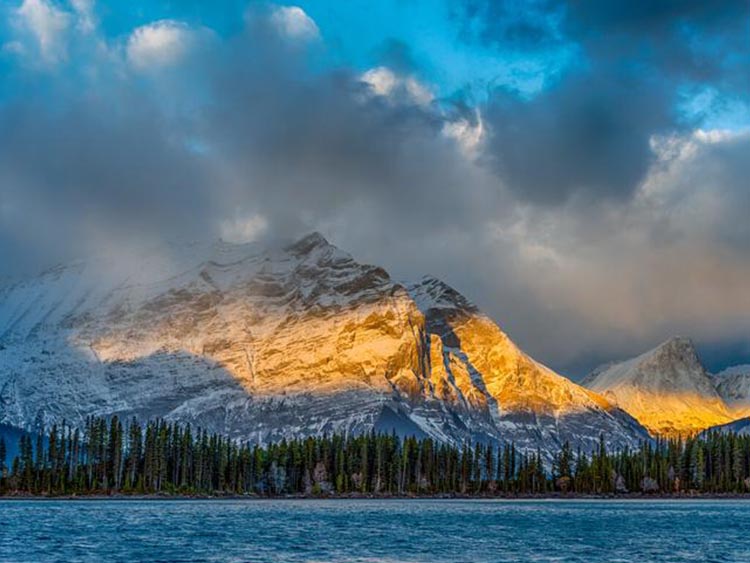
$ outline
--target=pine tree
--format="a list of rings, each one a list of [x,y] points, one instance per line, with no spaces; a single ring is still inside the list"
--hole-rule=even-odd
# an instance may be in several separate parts
[[[6,443],[4,437],[0,435],[0,478],[5,477],[7,452]]]

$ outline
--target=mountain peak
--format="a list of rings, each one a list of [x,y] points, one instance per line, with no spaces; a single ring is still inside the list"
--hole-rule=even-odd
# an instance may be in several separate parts
[[[697,355],[694,344],[691,338],[682,336],[673,336],[663,342],[653,349],[650,353],[666,353],[670,354],[675,353],[692,353]]]
[[[663,342],[653,349],[636,358],[637,364],[644,368],[644,375],[648,375],[657,384],[661,381],[664,370],[677,366],[682,367],[681,380],[686,376],[691,376],[707,382],[709,378],[699,358],[692,340],[686,337],[676,336]]]
[[[673,337],[637,357],[596,370],[583,381],[593,390],[604,394],[633,415],[651,431],[661,434],[674,434],[689,433],[703,429],[709,426],[726,422],[729,417],[726,406],[718,394],[711,379],[700,360],[691,339],[684,337]]]
[[[709,377],[698,356],[692,340],[686,337],[676,336],[665,341],[654,348],[632,359],[610,365],[609,369],[599,370],[599,375],[590,382],[594,384],[623,385],[633,384],[643,388],[690,391],[695,391],[712,394],[713,389]]]
[[[324,248],[332,246],[324,236],[316,231],[306,235],[289,245],[286,249],[297,255],[303,255],[308,254],[314,250],[320,248]]]
[[[668,347],[693,347],[694,345],[692,339],[689,337],[678,335],[676,335],[669,338],[660,344],[657,348]]]

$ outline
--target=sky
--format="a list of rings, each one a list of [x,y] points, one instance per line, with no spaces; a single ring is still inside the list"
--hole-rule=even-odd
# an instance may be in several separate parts
[[[750,361],[750,37],[750,4],[745,0],[408,0],[348,1],[298,0],[293,4],[233,0],[195,1],[6,0],[0,4],[0,277],[16,278],[90,252],[117,252],[160,241],[222,239],[239,242],[298,237],[316,230],[361,261],[383,265],[398,280],[436,274],[476,302],[528,353],[575,379],[601,362],[633,356],[674,335],[692,336],[710,370]]]

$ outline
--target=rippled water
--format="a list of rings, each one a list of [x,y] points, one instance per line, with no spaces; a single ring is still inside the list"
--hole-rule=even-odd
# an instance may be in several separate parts
[[[527,501],[357,500],[200,501],[0,501],[0,562],[86,561],[183,561],[320,562],[531,562],[735,562],[750,563],[750,503],[739,501]]]

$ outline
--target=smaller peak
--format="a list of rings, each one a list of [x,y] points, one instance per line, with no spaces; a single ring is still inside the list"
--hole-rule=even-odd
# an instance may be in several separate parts
[[[663,342],[654,348],[640,356],[641,361],[658,362],[672,362],[676,361],[696,364],[700,363],[697,351],[692,340],[688,337],[674,336]]]
[[[730,366],[712,375],[717,379],[733,377],[746,377],[750,376],[750,364],[741,364],[737,365]]]
[[[692,340],[685,337],[673,337],[652,350],[635,359],[641,371],[657,381],[665,381],[664,377],[666,373],[675,373],[675,379],[671,383],[675,384],[678,380],[699,382],[702,387],[711,386],[710,378],[703,365]]]
[[[685,336],[675,335],[666,340],[663,345],[671,344],[672,345],[684,345],[693,346],[693,342],[691,338]]]
[[[691,338],[682,336],[673,336],[663,342],[653,349],[653,352],[685,351],[695,351],[695,347]]]

